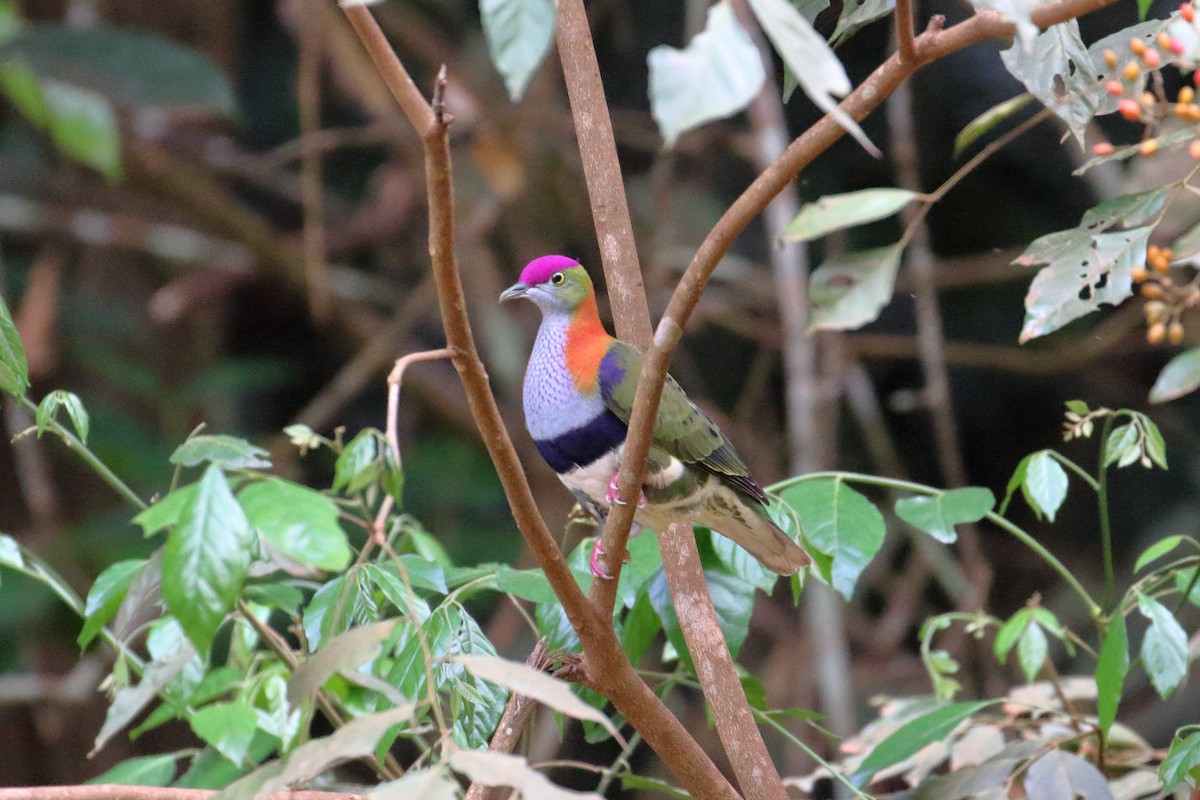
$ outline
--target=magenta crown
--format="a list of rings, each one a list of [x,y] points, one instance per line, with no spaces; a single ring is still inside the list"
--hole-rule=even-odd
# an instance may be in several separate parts
[[[527,264],[521,273],[519,281],[527,286],[533,286],[545,282],[555,272],[581,266],[576,261],[568,257],[559,255],[546,255],[533,260]]]

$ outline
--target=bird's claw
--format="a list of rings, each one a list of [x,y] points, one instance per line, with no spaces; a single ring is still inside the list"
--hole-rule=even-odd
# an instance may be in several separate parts
[[[623,506],[628,503],[621,498],[619,488],[619,472],[614,472],[610,480],[605,496],[605,501],[611,505]],[[644,492],[640,492],[637,508],[644,508],[648,502]]]
[[[613,580],[614,576],[609,573],[606,568],[606,552],[604,547],[600,538],[597,538],[594,543],[589,561],[590,571],[594,577],[604,580]],[[630,562],[630,554],[626,549],[623,559],[624,563]]]

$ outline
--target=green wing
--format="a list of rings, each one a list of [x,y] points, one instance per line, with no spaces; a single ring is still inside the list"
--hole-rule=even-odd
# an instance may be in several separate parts
[[[653,432],[652,445],[686,463],[697,464],[708,471],[727,478],[732,485],[763,502],[767,500],[762,490],[749,476],[747,467],[714,423],[692,403],[675,380],[668,375],[663,391]],[[620,341],[614,341],[603,360],[600,372],[600,391],[606,405],[621,421],[629,422],[643,360],[642,354],[632,347]]]

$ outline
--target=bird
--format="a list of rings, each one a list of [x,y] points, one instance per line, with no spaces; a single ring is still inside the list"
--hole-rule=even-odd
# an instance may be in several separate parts
[[[602,523],[613,504],[621,504],[617,480],[638,380],[645,356],[636,348],[610,335],[600,320],[593,283],[584,267],[567,256],[545,255],[527,263],[516,283],[502,292],[500,302],[524,297],[538,307],[542,316],[523,382],[523,403],[526,427],[542,457],[588,513]],[[812,563],[806,551],[774,523],[767,514],[768,497],[718,427],[687,396],[678,383],[668,375],[663,388],[644,477],[633,521],[644,528],[664,533],[672,522],[696,522],[733,540],[769,570],[786,576]],[[597,539],[589,562],[596,577],[608,579],[602,547]]]

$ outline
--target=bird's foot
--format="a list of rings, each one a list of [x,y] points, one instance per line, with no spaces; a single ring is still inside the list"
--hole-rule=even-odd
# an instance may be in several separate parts
[[[605,501],[611,505],[625,505],[627,502],[620,497],[619,485],[619,472],[614,472],[610,480],[605,496]],[[648,502],[644,492],[639,492],[638,508],[644,508]]]
[[[597,578],[604,580],[612,580],[614,576],[607,571],[605,563],[606,557],[606,551],[603,546],[601,538],[597,537],[594,543],[589,562],[590,572]],[[630,560],[630,553],[626,550],[624,554],[623,561],[627,564]]]

